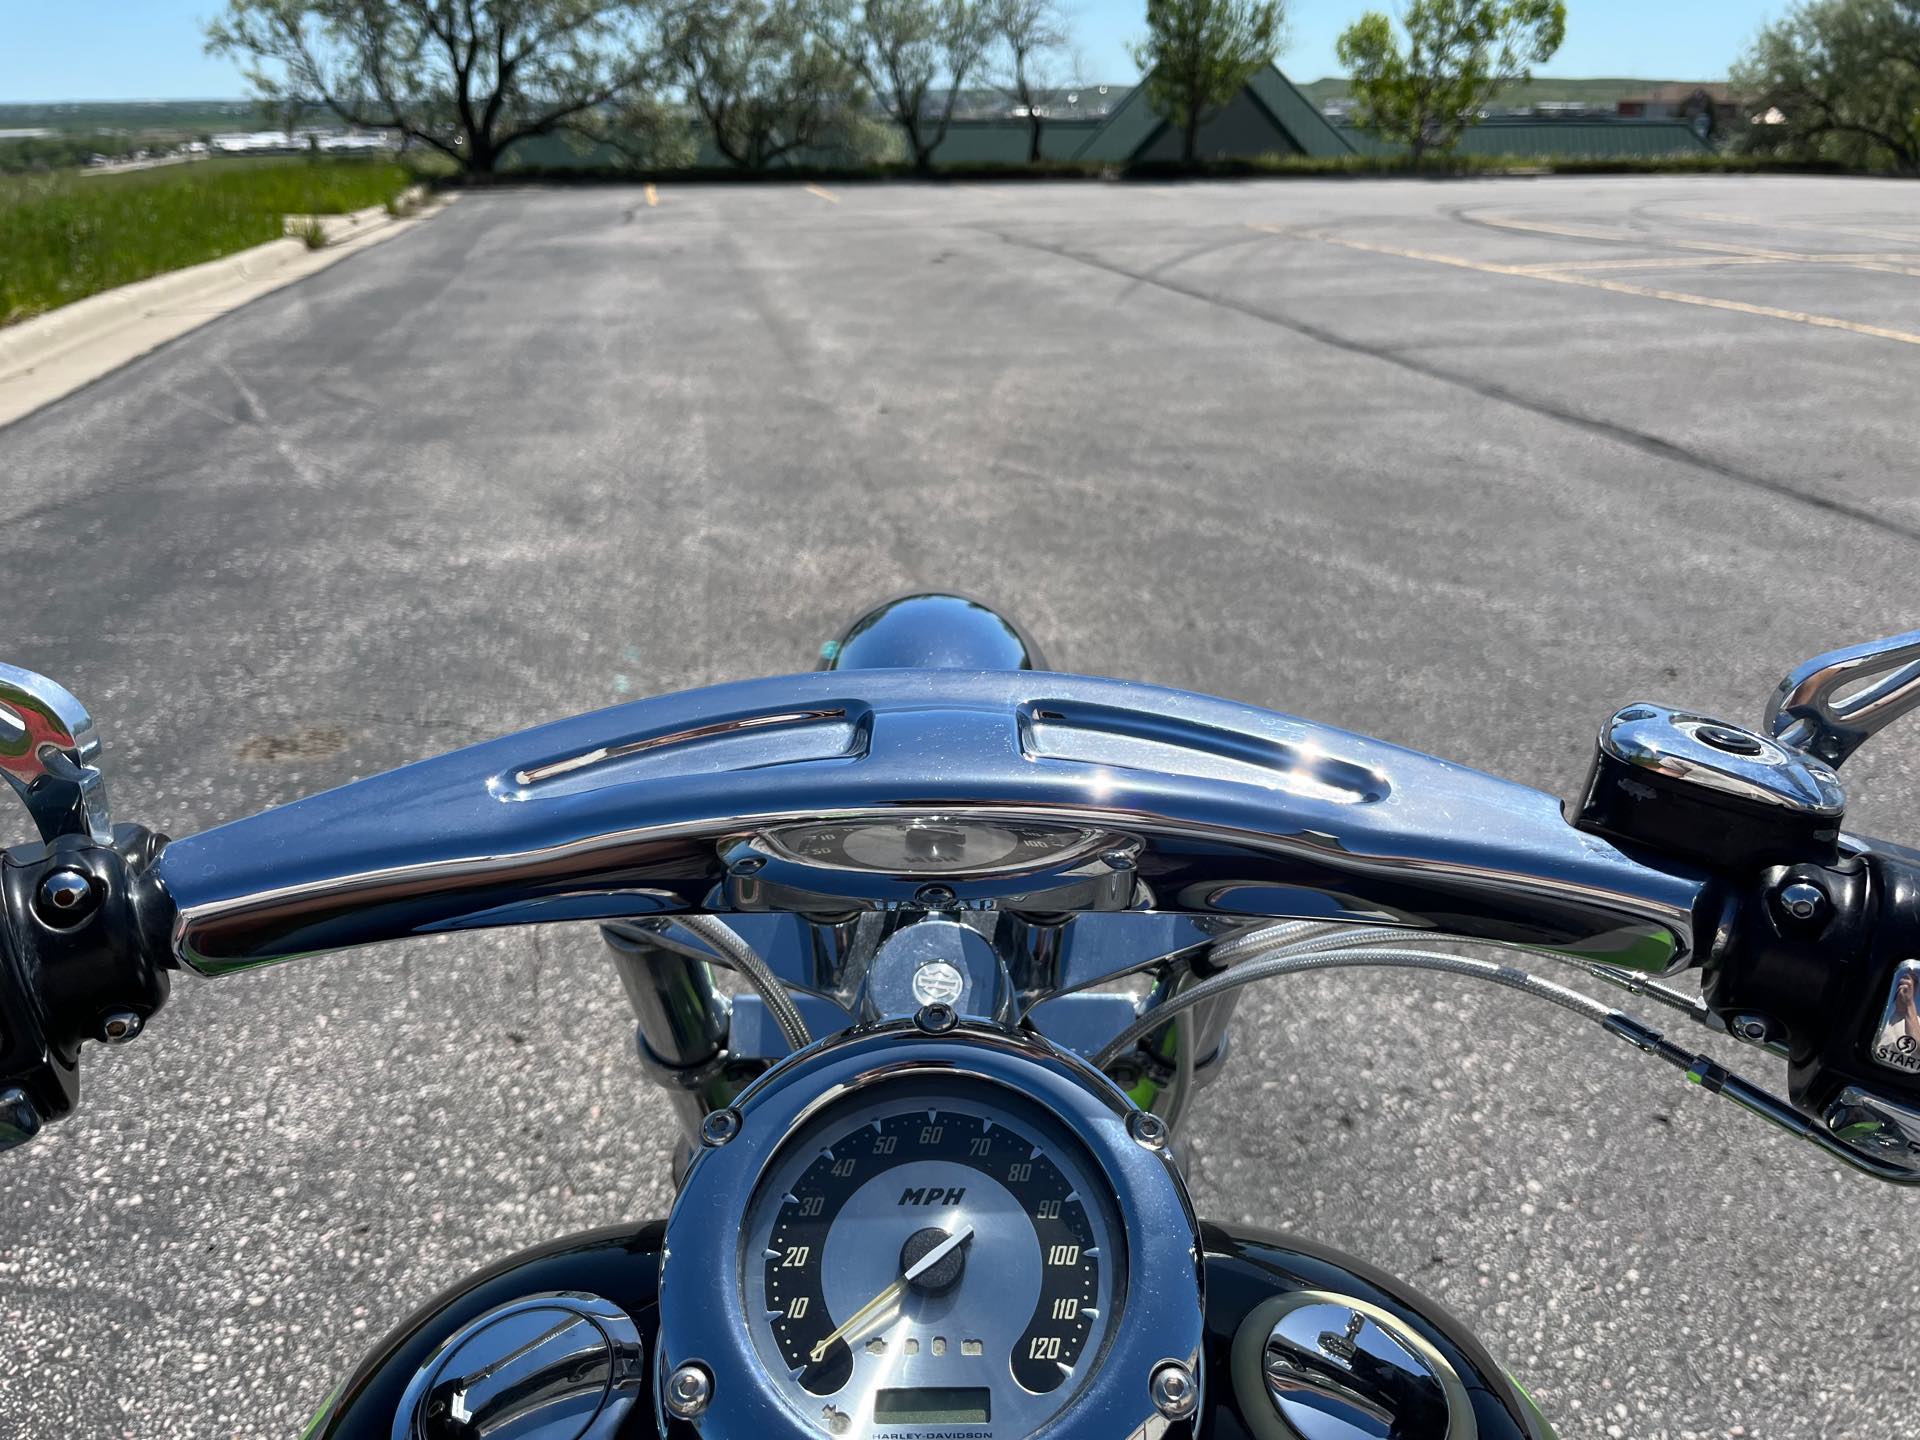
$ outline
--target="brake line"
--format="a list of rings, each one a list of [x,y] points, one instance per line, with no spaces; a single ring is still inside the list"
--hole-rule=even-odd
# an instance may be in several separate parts
[[[1350,943],[1356,938],[1373,938],[1352,932],[1285,945],[1281,953],[1249,961],[1184,990],[1157,1005],[1120,1032],[1092,1061],[1102,1072],[1120,1060],[1142,1038],[1164,1027],[1175,1014],[1248,983],[1337,968],[1383,967],[1421,970],[1486,981],[1543,999],[1592,1022],[1611,1035],[1682,1070],[1690,1081],[1805,1141],[1849,1167],[1896,1184],[1920,1185],[1920,1175],[1856,1152],[1792,1107],[1787,1101],[1702,1054],[1689,1051],[1640,1019],[1517,967],[1437,952]]]

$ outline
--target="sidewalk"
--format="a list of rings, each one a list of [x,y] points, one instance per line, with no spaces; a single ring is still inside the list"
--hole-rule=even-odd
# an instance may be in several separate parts
[[[318,217],[329,241],[322,249],[310,249],[303,239],[291,237],[104,292],[0,330],[0,427],[9,424],[169,341],[256,299],[429,220],[448,199],[428,197],[418,211],[396,218],[382,206],[340,216]],[[307,217],[289,217],[289,230],[303,227]]]

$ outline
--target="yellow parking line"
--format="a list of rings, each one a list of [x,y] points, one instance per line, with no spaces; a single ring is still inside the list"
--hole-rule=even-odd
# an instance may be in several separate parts
[[[1886,256],[1835,254],[1820,255],[1733,243],[1693,240],[1670,236],[1655,237],[1593,227],[1571,226],[1525,221],[1512,217],[1474,217],[1481,223],[1504,230],[1572,238],[1621,242],[1770,261],[1841,263],[1859,269],[1910,276],[1920,275],[1910,264],[1920,260],[1920,255]],[[1611,262],[1570,262],[1566,268],[1595,268]],[[1911,262],[1909,264],[1885,263],[1890,260]],[[1659,268],[1651,263],[1644,268]]]
[[[1668,213],[1672,218],[1760,228],[1794,229],[1836,234],[1850,234],[1920,245],[1920,234],[1910,230],[1904,233],[1882,229],[1842,225],[1829,225],[1816,222],[1780,220],[1710,211],[1673,211]]]
[[[1724,255],[1708,256],[1682,256],[1609,260],[1575,261],[1569,260],[1516,265],[1517,270],[1532,273],[1584,272],[1622,270],[1648,270],[1790,263],[1787,257]]]
[[[1585,288],[1827,328],[1920,346],[1920,334],[1828,316],[1638,285],[1591,276],[1539,270],[1363,241],[1314,231],[1254,223],[1249,228],[1360,251],[1480,272]]]
[[[835,205],[840,203],[840,198],[834,194],[817,185],[808,184],[804,186],[806,192]]]
[[[644,191],[645,201],[650,208],[658,205],[658,194],[655,184],[647,184]]]
[[[1510,217],[1486,216],[1473,216],[1474,221],[1491,227],[1525,233],[1536,233],[1571,238],[1611,241],[1627,240],[1635,238],[1616,229],[1525,221]]]

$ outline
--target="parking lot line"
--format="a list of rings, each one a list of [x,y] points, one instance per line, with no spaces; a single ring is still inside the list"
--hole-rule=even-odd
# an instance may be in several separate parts
[[[1606,291],[1614,293],[1791,322],[1818,328],[1833,329],[1920,347],[1920,334],[1835,317],[1640,285],[1551,269],[1544,270],[1369,242],[1322,232],[1250,222],[1250,228],[1291,238],[1311,240],[1353,250],[1485,273]]]
[[[1666,213],[1677,219],[1759,228],[1804,230],[1832,234],[1845,234],[1884,239],[1920,246],[1920,229],[1901,232],[1883,229],[1805,221],[1791,221],[1710,211],[1671,211]]]
[[[1506,216],[1473,216],[1473,223],[1516,232],[1652,246],[1774,262],[1841,263],[1860,269],[1920,277],[1920,269],[1913,268],[1920,254],[1907,254],[1890,256],[1841,253],[1815,254],[1721,241],[1696,240],[1673,236],[1644,236],[1617,230],[1526,221]],[[1598,268],[1615,262],[1569,262],[1565,268]],[[1561,268],[1548,264],[1539,268]],[[1644,268],[1659,268],[1652,264]]]
[[[840,204],[840,197],[817,185],[808,184],[803,187],[808,193],[833,204]]]
[[[1516,269],[1532,273],[1579,272],[1692,268],[1790,263],[1789,257],[1726,255],[1698,256],[1646,257],[1629,259],[1581,261],[1575,260],[1554,261],[1517,265]]]

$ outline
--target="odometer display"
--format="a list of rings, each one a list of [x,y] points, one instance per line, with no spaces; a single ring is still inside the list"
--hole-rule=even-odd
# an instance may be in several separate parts
[[[762,1177],[743,1234],[741,1288],[755,1344],[782,1394],[827,1434],[910,1436],[916,1424],[898,1394],[981,1394],[983,1418],[942,1422],[952,1433],[1026,1435],[1057,1413],[1092,1370],[1123,1287],[1124,1257],[1106,1186],[1086,1153],[1057,1120],[1010,1090],[979,1083],[939,1090],[895,1082],[835,1107],[791,1138]],[[924,1412],[975,1410],[971,1402]]]

